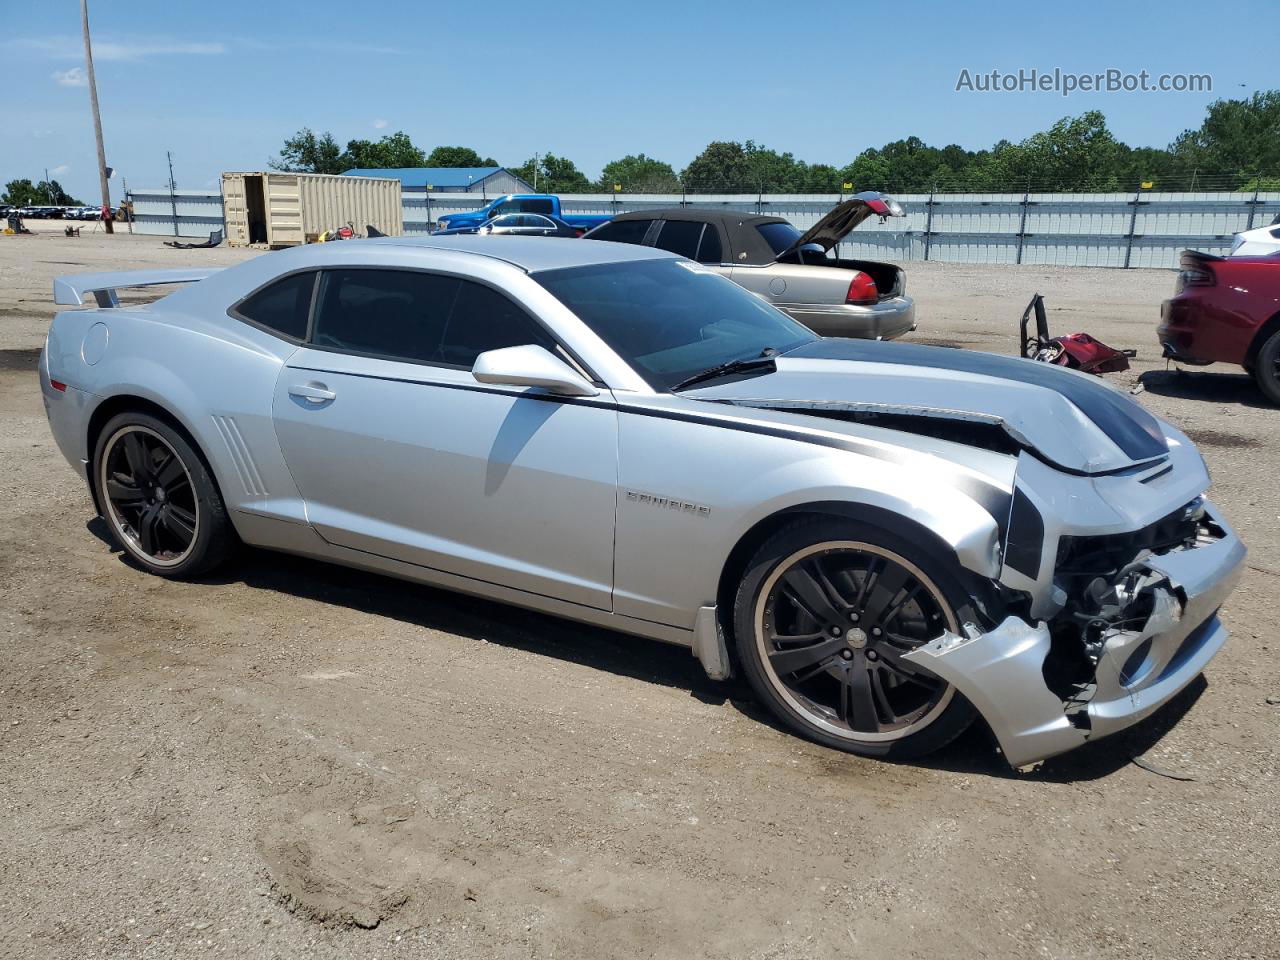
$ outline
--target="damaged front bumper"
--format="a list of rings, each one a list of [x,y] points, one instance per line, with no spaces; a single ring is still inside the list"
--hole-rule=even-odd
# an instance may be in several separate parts
[[[965,695],[989,723],[1010,765],[1018,767],[1051,757],[1135,724],[1159,708],[1197,677],[1228,636],[1216,613],[1241,576],[1246,549],[1227,524],[1215,517],[1210,526],[1212,533],[1187,546],[1139,558],[1139,579],[1126,608],[1143,611],[1141,617],[1120,617],[1100,636],[1092,681],[1065,699],[1052,691],[1045,669],[1052,641],[1049,623],[1030,624],[1013,615],[987,633],[967,624],[965,636],[949,633],[904,656],[949,682]]]

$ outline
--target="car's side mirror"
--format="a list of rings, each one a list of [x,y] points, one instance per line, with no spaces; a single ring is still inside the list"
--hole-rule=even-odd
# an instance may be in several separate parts
[[[535,345],[524,345],[487,351],[477,356],[472,369],[473,375],[478,382],[500,385],[538,387],[562,396],[596,396],[599,390],[565,362],[542,347]]]

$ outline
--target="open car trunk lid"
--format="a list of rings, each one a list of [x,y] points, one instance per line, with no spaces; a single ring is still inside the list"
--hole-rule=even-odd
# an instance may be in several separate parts
[[[788,248],[777,255],[776,259],[780,261],[794,256],[798,250],[808,245],[817,245],[827,253],[839,243],[846,235],[871,216],[905,216],[905,211],[892,197],[873,191],[868,191],[856,195],[840,203],[800,237]]]

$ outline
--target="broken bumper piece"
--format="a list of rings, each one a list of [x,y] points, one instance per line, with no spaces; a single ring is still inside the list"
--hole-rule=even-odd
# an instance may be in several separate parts
[[[1092,684],[1079,695],[1065,701],[1049,689],[1043,670],[1052,639],[1047,624],[1031,625],[1013,616],[985,634],[970,626],[964,637],[950,633],[904,656],[939,676],[963,693],[988,722],[1011,766],[1021,767],[1070,750],[1087,741],[1114,733],[1146,718],[1190,683],[1222,646],[1228,636],[1216,613],[1240,577],[1246,552],[1242,543],[1224,523],[1215,521],[1222,536],[1164,554],[1149,556],[1142,561],[1147,575],[1133,602],[1147,611],[1142,624],[1119,621],[1132,629],[1111,629],[1104,634]]]

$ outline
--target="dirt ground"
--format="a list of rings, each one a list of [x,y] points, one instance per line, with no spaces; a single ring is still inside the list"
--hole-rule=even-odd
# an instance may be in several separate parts
[[[54,447],[42,410],[34,363],[52,314],[51,279],[59,273],[242,260],[246,251],[171,251],[153,237],[61,236],[46,224],[35,238],[0,237],[0,957],[178,957],[823,958],[827,957],[1270,958],[1280,956],[1277,742],[1280,714],[1276,593],[1280,590],[1280,410],[1266,408],[1249,380],[1232,369],[1167,374],[1153,339],[1159,301],[1172,290],[1172,272],[908,263],[924,341],[1009,353],[1016,349],[1016,319],[1033,291],[1045,293],[1056,332],[1083,330],[1140,354],[1123,384],[1145,383],[1141,401],[1184,427],[1201,446],[1215,477],[1214,495],[1251,546],[1248,573],[1223,613],[1234,638],[1198,683],[1140,727],[1018,775],[1005,768],[981,727],[926,763],[890,764],[838,754],[778,731],[737,688],[707,681],[688,652],[483,602],[284,556],[250,552],[214,580],[175,584],[140,573],[109,548],[80,483]],[[1134,765],[1135,755],[1178,779]]]

